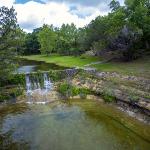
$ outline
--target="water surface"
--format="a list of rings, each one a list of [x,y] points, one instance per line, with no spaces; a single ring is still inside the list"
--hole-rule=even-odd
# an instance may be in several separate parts
[[[150,146],[149,138],[150,134],[149,126],[143,124],[125,115],[111,106],[88,100],[74,100],[72,101],[62,102],[58,101],[50,104],[44,105],[35,105],[21,104],[7,105],[0,108],[0,149],[16,149],[26,150],[30,149],[37,150],[149,150]]]
[[[46,63],[42,61],[37,61],[29,60],[21,59],[19,62],[19,66],[17,70],[18,73],[26,73],[35,72],[39,70],[43,71],[47,71],[51,69],[54,70],[63,70],[68,68],[66,67],[58,66],[58,65],[51,63]]]

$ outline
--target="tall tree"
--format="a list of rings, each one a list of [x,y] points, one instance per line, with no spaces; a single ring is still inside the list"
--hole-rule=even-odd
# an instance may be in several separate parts
[[[40,32],[41,28],[36,28],[38,29],[34,29],[32,33],[29,33],[26,35],[24,49],[23,53],[24,55],[39,54],[40,52],[40,44],[38,40],[38,33]]]
[[[143,33],[142,40],[143,38],[143,42],[146,48],[149,49],[150,47],[150,1],[148,0],[125,0],[126,9],[127,13],[128,21],[129,23],[132,27],[133,28],[137,30],[137,32],[141,32]]]
[[[113,11],[111,12],[113,12],[120,8],[120,4],[119,1],[113,0],[112,0],[109,5],[111,10]]]
[[[57,49],[58,53],[69,55],[72,54],[76,54],[78,50],[77,40],[78,36],[78,31],[75,25],[72,23],[71,25],[67,24],[65,25],[64,23],[58,31],[57,34],[58,35],[57,38]]]
[[[40,47],[41,54],[45,54],[48,55],[54,50],[56,42],[56,33],[54,31],[53,26],[43,25],[42,29],[41,30],[38,35],[38,40],[40,44],[41,48]]]
[[[4,7],[0,7],[0,82],[4,82],[5,81],[9,78],[11,74],[14,70],[16,66],[17,47],[18,42],[19,38],[17,34],[17,28],[18,28],[17,24],[17,20],[15,11],[13,7],[9,9],[8,8],[3,6]]]

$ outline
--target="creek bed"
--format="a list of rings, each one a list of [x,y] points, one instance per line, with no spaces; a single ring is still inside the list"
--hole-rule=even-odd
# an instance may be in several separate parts
[[[50,149],[57,150],[110,150],[131,150],[135,149],[140,150],[148,150],[150,147],[150,126],[142,123],[126,115],[112,106],[95,101],[91,100],[81,100],[61,101],[56,101],[52,103],[44,105],[30,104],[23,103],[10,105],[10,104],[0,107],[0,149],[27,149],[46,150]]]

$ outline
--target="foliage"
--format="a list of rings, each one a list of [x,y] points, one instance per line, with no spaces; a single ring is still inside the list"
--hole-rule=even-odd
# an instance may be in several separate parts
[[[58,88],[58,92],[60,93],[67,98],[71,97],[70,96],[70,93],[71,85],[70,85],[66,83],[62,83],[64,84],[60,84]]]
[[[135,95],[129,95],[131,103],[132,102],[138,102],[139,100],[139,96]]]
[[[38,40],[40,44],[41,48],[40,49],[41,54],[45,54],[48,55],[54,50],[56,42],[56,34],[53,29],[53,26],[43,25],[42,29],[39,31],[38,36]]]
[[[60,93],[67,98],[68,98],[79,95],[81,97],[79,98],[85,99],[87,95],[88,94],[92,93],[87,89],[83,88],[78,88],[70,84],[65,82],[66,83],[61,83],[58,87],[58,89],[57,89],[59,93]]]
[[[60,71],[53,70],[49,70],[48,75],[52,81],[56,82],[57,81],[61,80],[65,78],[65,71],[62,71],[58,70]]]
[[[104,96],[103,94],[103,98],[105,102],[114,102],[116,98],[114,96],[105,94]]]
[[[104,17],[99,16],[89,24],[86,28],[86,37],[84,41],[84,45],[87,45],[87,50],[91,47],[93,48],[92,49],[96,50],[98,55],[102,55],[104,53],[108,51],[116,51],[116,49],[119,53],[116,53],[116,57],[119,54],[119,57],[124,60],[131,60],[135,59],[145,52],[140,49],[150,48],[150,16],[149,18],[150,10],[149,12],[150,5],[148,0],[136,1],[138,0],[126,0],[125,2],[125,6],[120,6],[119,2],[115,0],[111,0],[113,1],[109,5],[112,11],[112,12],[107,15],[108,16],[102,16]]]
[[[26,36],[24,46],[24,51],[21,53],[24,55],[39,54],[40,52],[40,44],[38,40],[38,33],[40,32],[41,28],[36,28],[38,29],[34,29],[32,33],[28,33]]]
[[[3,90],[0,90],[0,102],[2,102],[6,100],[8,100],[12,98],[14,98],[23,94],[23,89],[22,89],[18,87],[11,87],[8,89],[4,88]]]
[[[78,30],[74,24],[72,23],[71,25],[67,24],[65,24],[67,25],[63,24],[60,29],[57,30],[57,36],[56,47],[57,53],[68,55],[78,55],[79,52],[77,40],[78,36]]]
[[[111,10],[113,11],[111,12],[113,12],[119,9],[120,7],[120,3],[118,1],[114,0],[112,0],[109,5]]]
[[[86,98],[88,94],[91,94],[91,91],[85,88],[79,88],[79,94],[81,99],[86,99]]]
[[[11,75],[11,74],[14,70],[16,66],[17,46],[18,47],[19,40],[18,31],[17,20],[15,11],[13,7],[9,9],[6,7],[0,7],[0,82],[5,82]]]
[[[43,25],[43,27],[36,29],[31,33],[27,34],[25,40],[24,48],[22,48],[24,52],[23,54],[35,54],[39,53],[39,48],[41,53],[47,55],[53,52],[63,55],[72,55],[76,56],[90,50],[96,51],[96,55],[106,56],[108,57],[107,53],[113,54],[111,58],[115,56],[117,58],[128,61],[135,59],[139,57],[146,52],[142,49],[150,49],[150,5],[149,0],[125,0],[124,6],[120,5],[119,1],[115,0],[112,0],[109,5],[111,12],[104,16],[99,16],[90,22],[89,24],[82,28],[78,28],[73,24],[64,24],[59,28],[54,28],[53,26]]]
[[[102,94],[103,98],[105,102],[114,102],[116,99],[113,93],[112,89],[106,88],[104,88]]]

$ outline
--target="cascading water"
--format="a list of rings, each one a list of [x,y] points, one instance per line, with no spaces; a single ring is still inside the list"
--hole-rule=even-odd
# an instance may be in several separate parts
[[[48,77],[48,76],[45,72],[44,74],[44,84],[45,92],[49,92],[47,91],[51,90],[52,86],[52,84],[49,78]]]
[[[50,79],[49,78],[47,73],[42,73],[40,77],[35,75],[35,76],[28,74],[26,76],[26,94],[28,98],[28,103],[42,103],[40,104],[46,103],[48,99],[47,94],[51,91],[53,86],[52,87],[52,83]]]

